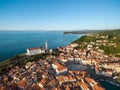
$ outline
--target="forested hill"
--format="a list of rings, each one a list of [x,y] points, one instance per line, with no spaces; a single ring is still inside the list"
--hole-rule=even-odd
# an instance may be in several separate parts
[[[118,35],[116,36],[120,35],[120,29],[117,29],[113,30],[105,30],[101,32],[100,30],[99,34],[102,35],[110,35],[114,36]]]
[[[66,34],[84,34],[97,33],[102,33],[106,34],[109,33],[109,34],[114,32],[114,31],[119,33],[120,31],[120,29],[114,29],[112,30],[85,30],[73,31],[67,31],[63,33]]]
[[[102,31],[100,30],[82,30],[78,31],[69,31],[63,33],[65,34],[82,34],[95,33]]]

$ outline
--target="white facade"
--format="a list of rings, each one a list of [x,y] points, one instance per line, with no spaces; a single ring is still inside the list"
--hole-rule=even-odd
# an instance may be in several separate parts
[[[54,70],[56,71],[56,75],[64,74],[67,73],[67,68],[64,69],[59,71],[57,70],[59,69]]]
[[[96,74],[99,75],[100,75],[100,74],[99,70],[97,70],[95,69]]]
[[[91,65],[91,60],[81,60],[81,61],[84,65],[88,65],[86,64]]]
[[[112,77],[112,72],[110,71],[102,71],[102,75],[106,76],[107,77]]]
[[[73,43],[69,45],[73,48],[78,46],[78,44],[77,43]]]
[[[28,48],[27,51],[27,55],[34,55],[38,54],[45,53],[45,49],[43,48]]]
[[[58,75],[67,73],[67,67],[65,67],[59,64],[55,65],[56,64],[52,64],[52,67],[55,71],[57,76]],[[61,68],[60,70],[58,69]]]

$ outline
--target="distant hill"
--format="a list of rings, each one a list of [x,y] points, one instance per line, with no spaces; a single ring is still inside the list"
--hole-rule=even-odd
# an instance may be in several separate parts
[[[72,31],[67,31],[63,33],[66,34],[84,34],[97,33],[106,33],[111,32],[111,34],[114,30],[120,32],[119,31],[120,29],[115,29],[111,30],[113,29],[108,30],[110,29],[106,30],[84,30]]]

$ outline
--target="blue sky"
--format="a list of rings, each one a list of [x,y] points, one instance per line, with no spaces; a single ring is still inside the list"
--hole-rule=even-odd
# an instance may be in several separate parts
[[[0,30],[73,30],[92,29],[107,29],[120,28],[120,0],[0,0]]]

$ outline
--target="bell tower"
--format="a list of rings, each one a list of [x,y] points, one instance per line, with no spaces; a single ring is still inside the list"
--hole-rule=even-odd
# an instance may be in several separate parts
[[[47,52],[48,50],[48,41],[46,39],[45,48]]]

